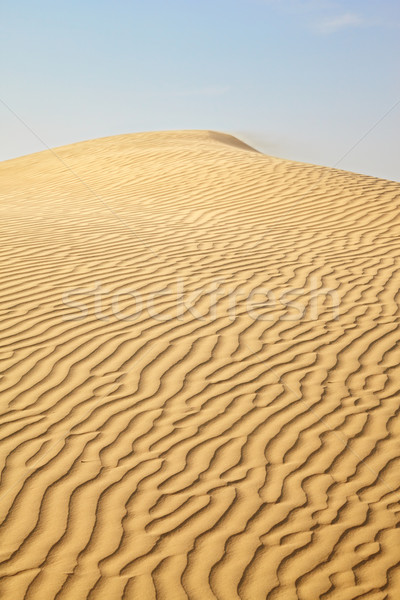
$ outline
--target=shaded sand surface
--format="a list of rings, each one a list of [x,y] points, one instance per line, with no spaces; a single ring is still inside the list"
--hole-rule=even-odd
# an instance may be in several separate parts
[[[1,395],[0,600],[95,599],[156,600],[334,600],[400,599],[400,370],[399,366],[400,184],[336,170],[272,158],[259,153],[231,137],[210,132],[192,131],[126,135],[70,145],[56,150],[59,160],[48,151],[1,163]]]

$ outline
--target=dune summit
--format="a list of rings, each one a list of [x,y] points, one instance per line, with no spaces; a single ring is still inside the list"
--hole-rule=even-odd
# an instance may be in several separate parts
[[[0,308],[2,347],[0,446],[0,599],[5,600],[119,600],[310,600],[397,599],[400,594],[400,369],[399,365],[400,183],[265,156],[230,136],[210,132],[186,131],[125,135],[79,143],[2,163]]]

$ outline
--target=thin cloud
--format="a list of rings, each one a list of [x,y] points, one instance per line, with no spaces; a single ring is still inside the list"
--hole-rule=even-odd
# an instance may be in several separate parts
[[[177,89],[153,91],[145,91],[135,90],[135,95],[137,96],[149,98],[156,97],[170,98],[179,97],[190,97],[201,96],[210,97],[221,96],[227,93],[231,90],[231,86],[206,86],[201,88],[187,89]]]
[[[332,9],[336,7],[336,3],[331,0],[258,0],[263,4],[268,5],[272,7],[288,13],[306,13],[316,11],[320,11]]]
[[[315,27],[318,32],[324,34],[329,34],[334,33],[341,30],[346,29],[353,27],[360,27],[365,25],[365,21],[359,16],[355,14],[349,13],[344,14],[324,19],[317,23]]]
[[[352,28],[369,27],[377,27],[391,29],[400,29],[400,24],[397,13],[389,9],[386,3],[385,10],[368,11],[362,16],[352,12],[349,6],[347,8],[347,12],[343,5],[343,1],[333,0],[251,0],[251,1],[268,7],[275,12],[285,14],[290,17],[299,16],[301,20],[300,24],[320,34],[332,34],[339,31]],[[349,5],[353,3],[348,2]]]
[[[222,95],[226,93],[230,90],[230,86],[212,86],[208,87],[200,88],[199,89],[175,91],[171,92],[172,95],[177,96],[218,96]]]

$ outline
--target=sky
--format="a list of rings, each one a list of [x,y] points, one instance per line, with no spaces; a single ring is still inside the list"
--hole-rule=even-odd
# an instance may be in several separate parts
[[[400,181],[400,3],[395,0],[70,0],[15,0],[2,3],[0,10],[0,50],[2,55],[0,105],[0,161],[45,149],[104,136],[145,131],[188,129],[209,129],[233,134],[267,154],[284,158],[329,166],[389,179]]]

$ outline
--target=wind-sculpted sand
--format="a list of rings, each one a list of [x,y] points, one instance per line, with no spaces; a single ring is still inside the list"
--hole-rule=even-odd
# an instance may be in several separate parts
[[[2,345],[0,543],[0,600],[96,599],[155,600],[379,600],[400,598],[400,308],[400,183],[265,156],[227,135],[194,131],[126,135],[75,144],[2,163],[0,312]]]

